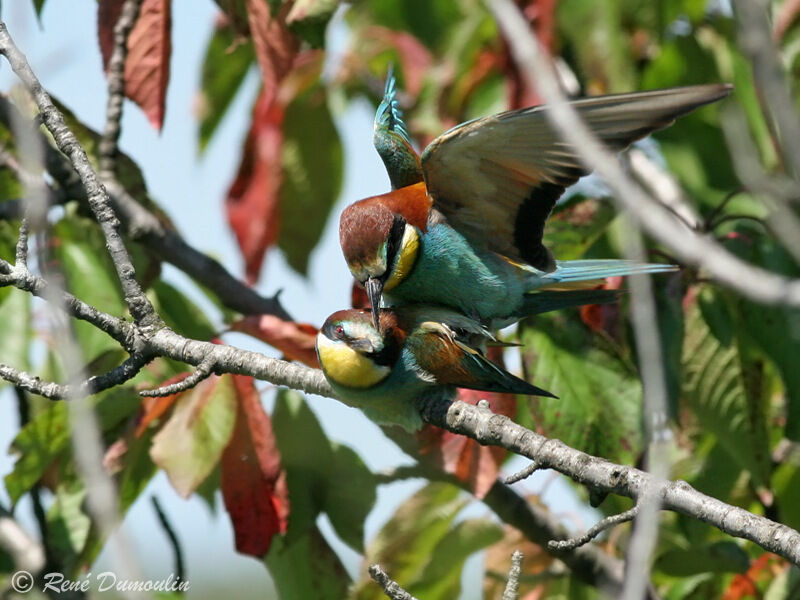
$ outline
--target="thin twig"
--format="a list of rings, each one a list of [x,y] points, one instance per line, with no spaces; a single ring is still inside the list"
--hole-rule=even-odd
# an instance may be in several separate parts
[[[602,532],[615,525],[630,521],[635,518],[639,511],[639,504],[622,513],[609,516],[603,519],[590,528],[586,533],[581,536],[565,540],[552,540],[548,542],[548,548],[552,550],[572,550],[581,546],[589,542]]]
[[[540,468],[534,460],[531,463],[521,470],[503,479],[503,483],[510,485],[518,482],[529,477]]]
[[[516,550],[512,553],[511,560],[511,564],[508,575],[507,582],[502,595],[502,600],[517,600],[519,592],[519,581],[521,573],[521,568],[523,557],[523,552]]]
[[[15,264],[18,267],[27,267],[28,245],[28,220],[24,216],[20,224],[18,241],[16,246],[15,259],[16,257]]]
[[[120,125],[123,110],[125,91],[125,64],[128,50],[127,45],[128,37],[135,24],[139,14],[142,0],[126,0],[113,29],[113,47],[107,70],[108,92],[105,127],[99,143],[99,170],[101,178],[105,179],[115,177],[117,146],[121,129]]]
[[[212,358],[206,358],[197,366],[196,370],[184,379],[173,384],[149,390],[144,390],[139,392],[140,396],[151,397],[167,396],[188,390],[210,376],[213,370],[214,364]]]
[[[177,581],[185,581],[185,568],[182,548],[176,532],[169,521],[166,514],[163,509],[157,497],[154,495],[150,498],[160,524],[168,538],[172,547],[175,561],[175,567],[174,574]]]
[[[392,600],[418,600],[407,592],[396,582],[389,577],[377,563],[369,566],[369,574],[376,583],[381,586],[386,596]]]

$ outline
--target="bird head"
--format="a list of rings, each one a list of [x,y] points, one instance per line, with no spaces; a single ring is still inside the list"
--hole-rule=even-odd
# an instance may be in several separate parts
[[[410,272],[416,262],[419,250],[419,233],[416,227],[407,222],[405,218],[379,203],[362,201],[349,206],[342,214],[340,222],[340,243],[348,266],[355,279],[365,287],[370,303],[375,327],[379,327],[379,312],[381,296],[384,291],[388,291],[400,283]]]
[[[319,362],[326,376],[333,381],[341,385],[352,388],[367,388],[377,385],[388,376],[399,356],[402,337],[391,314],[387,312],[379,312],[380,328],[374,326],[370,311],[352,309],[335,312],[327,319],[317,336],[316,347]]]

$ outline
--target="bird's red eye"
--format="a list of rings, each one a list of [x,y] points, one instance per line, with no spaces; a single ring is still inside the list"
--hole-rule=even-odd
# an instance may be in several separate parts
[[[338,337],[343,337],[344,333],[344,328],[340,325],[338,325],[334,327],[334,334]]]

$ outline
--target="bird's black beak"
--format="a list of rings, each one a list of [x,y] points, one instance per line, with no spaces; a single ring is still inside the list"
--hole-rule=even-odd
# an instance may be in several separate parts
[[[375,328],[380,332],[379,319],[380,304],[383,285],[382,281],[376,278],[371,277],[366,281],[365,286],[366,291],[370,304]]]

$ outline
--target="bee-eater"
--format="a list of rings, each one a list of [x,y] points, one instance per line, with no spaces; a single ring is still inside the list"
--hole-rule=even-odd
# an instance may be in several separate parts
[[[317,336],[316,347],[320,365],[332,388],[344,402],[361,409],[378,424],[397,424],[412,432],[421,426],[420,408],[425,401],[434,398],[455,399],[457,387],[487,391],[555,397],[550,393],[536,387],[504,370],[484,357],[481,349],[495,340],[490,333],[474,320],[446,308],[420,305],[406,305],[378,311],[379,327],[375,326],[370,311],[353,309],[338,311],[328,318]]]
[[[602,278],[645,272],[653,273],[674,270],[675,266],[615,260],[557,261],[542,243],[545,220],[566,188],[587,173],[573,148],[559,138],[548,122],[546,105],[511,111],[466,122],[437,137],[418,158],[396,105],[394,80],[390,73],[383,100],[376,115],[374,141],[390,175],[394,191],[359,201],[345,208],[340,221],[340,241],[350,272],[366,289],[376,320],[382,294],[388,304],[414,302],[439,304],[455,308],[491,327],[502,326],[537,311],[536,290],[583,287]],[[669,126],[678,117],[730,94],[731,85],[712,84],[588,98],[570,102],[591,130],[610,148],[618,152],[652,132]],[[580,304],[580,295],[563,295],[564,306]]]

